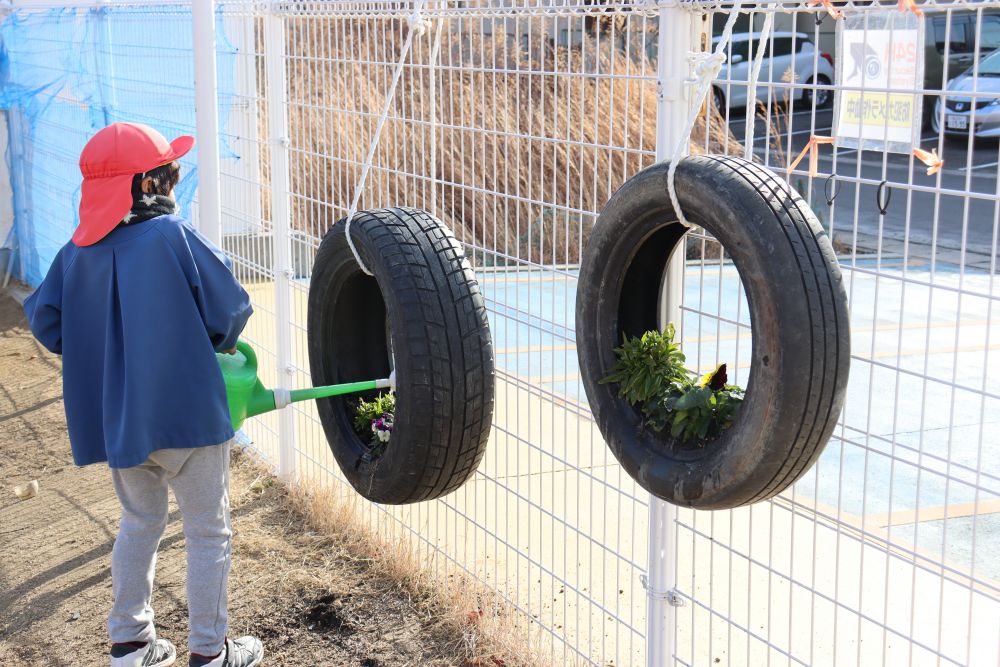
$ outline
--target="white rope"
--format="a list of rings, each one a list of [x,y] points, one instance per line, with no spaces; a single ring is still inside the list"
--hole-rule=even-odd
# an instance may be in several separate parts
[[[690,138],[694,123],[699,115],[708,91],[726,60],[725,51],[731,39],[733,29],[743,0],[736,0],[730,12],[721,37],[714,52],[692,54],[691,59],[697,90],[686,125],[674,149],[668,171],[668,191],[673,208],[681,224],[688,225],[676,195],[674,180],[676,167],[681,157],[686,151],[690,143]]]
[[[635,11],[641,15],[648,18],[654,18],[658,17],[660,13],[659,0],[635,0]]]
[[[350,232],[351,224],[358,211],[358,207],[365,183],[370,172],[383,128],[387,120],[406,61],[411,49],[414,37],[425,34],[430,22],[421,11],[428,0],[420,0],[414,8],[414,12],[407,17],[408,29],[407,35],[394,71],[392,80],[367,155],[363,164],[361,176],[356,186],[352,202],[349,209],[345,225],[345,233],[348,244],[359,266],[366,275],[374,275],[363,262],[353,242]],[[437,40],[440,41],[441,31],[437,32]],[[439,44],[435,43],[435,49],[439,48]]]
[[[747,111],[744,138],[744,158],[750,161],[753,157],[754,131],[756,117],[757,93],[757,85],[760,71],[770,38],[773,25],[774,12],[766,11],[761,33],[758,42],[756,56],[750,74],[748,85],[748,107]],[[767,6],[768,10],[773,7],[773,2]]]
[[[430,169],[431,173],[430,188],[430,211],[432,215],[436,213],[436,192],[437,178],[436,174],[437,158],[437,135],[438,127],[437,104],[437,84],[438,70],[442,33],[445,21],[439,21],[436,29],[436,33],[431,55],[430,84],[430,98],[431,102],[430,109]]]

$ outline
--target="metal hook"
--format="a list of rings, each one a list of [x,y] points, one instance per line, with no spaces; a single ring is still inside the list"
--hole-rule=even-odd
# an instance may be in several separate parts
[[[835,199],[838,195],[841,186],[840,182],[834,180],[835,174],[831,173],[825,181],[824,187],[824,191],[827,201],[828,206],[832,206]]]
[[[892,188],[887,185],[887,181],[883,180],[879,185],[876,194],[876,204],[882,216],[886,215],[891,200],[892,192]]]

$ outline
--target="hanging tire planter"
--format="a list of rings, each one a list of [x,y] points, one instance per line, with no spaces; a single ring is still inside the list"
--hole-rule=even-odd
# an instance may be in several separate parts
[[[582,259],[576,310],[577,347],[583,381],[594,417],[609,447],[630,476],[655,496],[674,504],[703,509],[725,509],[762,501],[788,488],[815,462],[833,431],[843,403],[848,378],[850,346],[846,293],[831,243],[809,206],[788,184],[763,167],[739,158],[712,156],[686,157],[676,166],[675,191],[686,218],[713,235],[730,256],[743,281],[751,320],[753,348],[749,378],[742,406],[732,425],[702,446],[690,446],[646,426],[639,410],[618,396],[618,386],[599,382],[610,374],[624,335],[632,337],[666,327],[659,319],[660,293],[668,260],[675,248],[683,249],[686,230],[673,211],[667,187],[668,162],[655,165],[634,176],[617,191],[602,212]]]
[[[346,477],[362,496],[378,503],[401,504],[436,499],[458,488],[474,473],[485,451],[494,406],[494,358],[484,302],[470,266],[458,242],[441,222],[419,209],[395,208],[358,212],[350,227],[351,239],[373,276],[363,273],[347,243],[344,224],[335,224],[322,240],[313,268],[308,303],[308,344],[313,384],[322,385],[349,382],[395,374],[396,392],[391,436],[383,448],[376,448],[359,435],[353,426],[357,397],[340,396],[318,400],[319,417],[331,450]],[[377,391],[360,397],[372,400]]]

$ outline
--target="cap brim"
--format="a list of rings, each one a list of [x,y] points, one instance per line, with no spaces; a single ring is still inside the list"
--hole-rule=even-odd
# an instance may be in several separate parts
[[[78,246],[88,246],[98,242],[117,226],[132,207],[132,197],[131,193],[133,174],[125,174],[112,177],[84,179],[81,187],[82,195],[79,209],[80,223],[71,239]]]
[[[171,148],[171,157],[163,162],[163,165],[174,160],[178,159],[190,151],[195,142],[195,137],[186,135],[175,138],[170,144]]]

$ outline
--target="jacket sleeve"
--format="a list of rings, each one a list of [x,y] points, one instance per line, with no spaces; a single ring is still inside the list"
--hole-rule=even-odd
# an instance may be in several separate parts
[[[56,354],[62,354],[62,299],[64,274],[63,267],[63,254],[60,250],[40,286],[25,301],[23,306],[32,333],[45,348]]]
[[[215,350],[219,352],[233,348],[253,311],[250,302],[249,296],[232,273],[230,259],[212,243],[192,228],[185,226],[186,235],[194,266],[191,287],[205,326]]]

